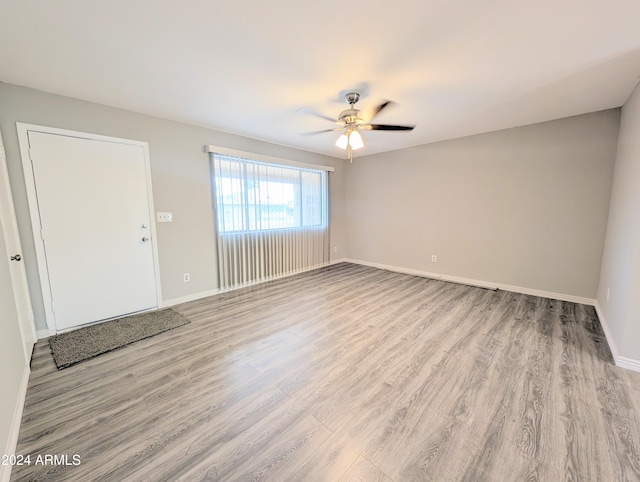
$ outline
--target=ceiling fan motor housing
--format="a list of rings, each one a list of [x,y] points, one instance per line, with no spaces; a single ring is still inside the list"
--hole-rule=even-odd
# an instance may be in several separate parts
[[[348,158],[352,159],[351,151],[363,147],[362,139],[358,131],[360,130],[399,131],[411,131],[416,126],[406,125],[372,124],[371,121],[384,109],[392,103],[391,101],[385,101],[373,108],[369,109],[366,120],[359,117],[360,110],[355,108],[355,104],[360,100],[360,94],[356,92],[350,92],[345,95],[345,101],[349,104],[349,108],[340,112],[337,122],[341,126],[317,132],[318,133],[336,131],[343,131],[335,146],[348,150]],[[315,114],[325,119],[332,120],[326,116]]]
[[[347,126],[354,126],[361,122],[361,121],[358,117],[359,110],[351,108],[346,110],[342,111],[339,116],[339,121],[344,123]]]

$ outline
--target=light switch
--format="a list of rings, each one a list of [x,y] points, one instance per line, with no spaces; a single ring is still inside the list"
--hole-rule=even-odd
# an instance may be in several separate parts
[[[170,212],[157,212],[157,222],[172,222],[172,213]]]

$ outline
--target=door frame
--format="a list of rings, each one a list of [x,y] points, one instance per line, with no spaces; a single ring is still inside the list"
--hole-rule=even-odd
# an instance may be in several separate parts
[[[16,124],[18,135],[30,215],[38,269],[47,325],[50,335],[69,330],[58,330],[55,321],[55,317],[52,307],[52,298],[45,249],[41,231],[40,215],[38,207],[37,193],[32,163],[30,158],[28,132],[34,132],[72,137],[83,139],[132,145],[141,147],[143,152],[147,194],[147,203],[149,214],[155,285],[156,297],[156,308],[159,307],[162,299],[160,277],[158,252],[156,235],[155,212],[153,200],[149,151],[148,143],[146,142],[50,127],[17,122]]]
[[[33,346],[37,340],[34,318],[25,266],[25,260],[16,263],[9,261],[9,272],[12,284],[18,317],[19,330],[21,335],[25,360],[28,366],[30,363]],[[0,134],[0,221],[5,240],[8,258],[17,254],[24,258],[17,222],[11,187],[9,179],[4,146],[1,133]],[[5,254],[0,252],[0,256],[4,256]]]

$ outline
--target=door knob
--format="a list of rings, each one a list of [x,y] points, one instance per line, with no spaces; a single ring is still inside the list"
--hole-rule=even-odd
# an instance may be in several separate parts
[[[13,261],[19,261],[17,262],[21,261],[21,256],[22,255],[18,254],[14,256],[11,256],[10,260],[11,259]]]
[[[147,229],[147,225],[146,224],[142,224],[141,227],[141,229]]]
[[[148,237],[143,237],[142,240],[142,242],[148,242],[150,238]]]

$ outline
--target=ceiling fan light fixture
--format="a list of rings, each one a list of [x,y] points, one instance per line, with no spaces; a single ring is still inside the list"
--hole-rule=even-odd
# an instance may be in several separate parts
[[[349,142],[349,138],[346,134],[342,134],[337,140],[335,144],[338,147],[342,149],[346,149]]]
[[[342,133],[336,141],[334,146],[347,151],[347,159],[352,160],[352,151],[364,148],[364,142],[359,130],[376,131],[412,131],[415,125],[402,125],[378,124],[372,123],[373,119],[389,106],[393,104],[391,101],[386,100],[379,104],[368,109],[363,113],[355,107],[361,95],[356,92],[350,92],[345,95],[345,100],[349,104],[349,108],[341,112],[335,122],[339,126],[332,128],[310,133],[308,134],[317,134],[334,131],[342,131]],[[326,120],[332,119],[314,111],[309,111],[313,114]]]
[[[361,136],[358,131],[352,131],[349,137],[349,145],[350,143],[352,149],[355,150],[359,149],[363,147],[364,147],[363,140]]]

